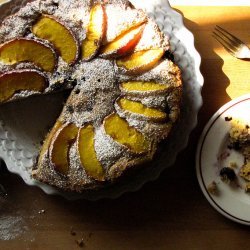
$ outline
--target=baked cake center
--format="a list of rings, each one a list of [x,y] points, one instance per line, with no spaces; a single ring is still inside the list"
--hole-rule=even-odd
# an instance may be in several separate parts
[[[75,124],[79,127],[83,126],[87,122],[93,123],[96,126],[100,126],[104,118],[115,110],[114,105],[115,101],[120,94],[119,86],[116,79],[114,67],[112,61],[104,59],[94,59],[93,61],[87,62],[83,62],[77,66],[77,68],[73,74],[73,78],[77,80],[77,84],[72,93],[64,109],[65,113],[65,119],[67,122],[71,122]]]

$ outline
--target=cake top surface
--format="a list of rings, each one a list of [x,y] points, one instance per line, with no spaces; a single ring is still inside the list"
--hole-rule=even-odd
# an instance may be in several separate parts
[[[35,178],[42,181],[66,190],[80,191],[84,189],[100,187],[117,179],[127,170],[151,159],[154,155],[160,141],[167,137],[178,117],[182,86],[179,68],[168,58],[169,52],[169,46],[168,39],[159,29],[155,22],[142,11],[134,8],[128,0],[96,1],[37,0],[28,4],[13,15],[6,18],[2,23],[0,29],[0,83],[8,82],[12,88],[5,88],[6,96],[11,92],[7,100],[0,96],[6,102],[36,94],[49,93],[70,88],[72,91],[59,118],[44,142],[39,158],[38,163],[33,172]],[[22,82],[23,88],[19,89],[15,81],[21,75],[25,80],[32,76],[33,81],[27,88],[27,83]],[[22,51],[16,54],[12,51]]]

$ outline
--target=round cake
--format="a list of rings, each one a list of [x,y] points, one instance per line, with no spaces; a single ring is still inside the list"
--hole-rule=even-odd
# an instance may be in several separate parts
[[[174,63],[168,39],[159,29],[156,23],[141,10],[136,9],[128,0],[88,0],[84,1],[50,0],[36,0],[26,5],[15,14],[4,19],[0,27],[0,102],[3,106],[12,101],[38,95],[53,93],[70,88],[71,92],[60,115],[46,136],[40,150],[36,164],[33,168],[32,175],[35,179],[66,191],[82,192],[86,190],[103,188],[115,182],[119,182],[121,176],[133,169],[143,170],[143,164],[153,159],[161,141],[167,138],[179,116],[182,91],[182,85],[180,69]]]

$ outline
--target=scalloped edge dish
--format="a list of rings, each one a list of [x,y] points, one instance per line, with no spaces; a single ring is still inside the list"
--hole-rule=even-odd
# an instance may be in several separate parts
[[[197,123],[197,115],[202,103],[201,90],[204,81],[200,71],[201,58],[194,46],[194,38],[191,32],[186,29],[183,24],[182,16],[171,8],[167,0],[155,0],[146,3],[138,0],[130,0],[136,7],[144,9],[155,19],[162,31],[168,35],[170,39],[170,43],[177,63],[181,69],[184,85],[184,92],[181,118],[167,143],[162,150],[161,154],[152,163],[153,167],[147,168],[139,173],[132,176],[128,182],[122,182],[109,187],[103,190],[78,194],[66,193],[45,184],[36,181],[31,178],[30,174],[35,155],[37,155],[38,145],[44,134],[48,125],[52,125],[60,111],[63,95],[58,93],[58,98],[51,98],[47,97],[47,105],[49,105],[49,111],[43,108],[44,99],[38,97],[23,101],[18,103],[19,112],[16,112],[16,105],[11,103],[0,112],[0,155],[5,162],[9,171],[20,175],[27,184],[40,187],[46,194],[57,194],[71,200],[80,199],[96,200],[104,198],[116,198],[124,193],[136,191],[142,187],[147,182],[156,180],[164,169],[172,165],[175,161],[177,154],[187,146],[189,135]],[[17,11],[17,6],[23,6],[27,0],[18,0],[14,2],[11,1],[5,4],[0,5],[0,14],[3,16],[9,15],[11,10]],[[33,126],[28,122],[32,118]],[[28,114],[24,110],[29,110]],[[25,134],[25,130],[29,132]]]

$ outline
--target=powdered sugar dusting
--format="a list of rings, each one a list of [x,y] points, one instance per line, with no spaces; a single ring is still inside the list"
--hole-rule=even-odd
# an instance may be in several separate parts
[[[114,101],[120,94],[112,61],[103,59],[95,59],[90,62],[85,63],[81,63],[76,71],[75,70],[74,76],[79,83],[75,88],[68,100],[59,119],[68,122],[72,122],[80,127],[89,122],[93,123],[96,127],[100,126],[104,118],[108,115],[114,111]]]
[[[25,224],[24,220],[19,216],[1,215],[0,218],[0,240],[12,240],[20,236],[26,232],[28,228],[27,227]]]
[[[168,39],[164,38],[164,37],[163,33],[161,33],[157,25],[153,20],[149,19],[149,20],[145,27],[141,38],[135,49],[135,51],[138,51],[150,49],[163,48],[166,50],[170,49],[169,48],[169,44]]]
[[[113,40],[123,32],[131,27],[135,26],[134,25],[142,23],[147,20],[147,18],[144,12],[139,10],[129,8],[122,5],[119,5],[107,4],[105,9],[106,11],[107,21],[107,25],[106,42],[109,42]]]
[[[128,156],[128,153],[125,147],[121,145],[114,141],[111,137],[107,135],[103,126],[102,126],[95,131],[95,145],[96,153],[98,158],[102,164],[106,169],[109,169],[111,165],[113,165],[122,155],[124,156]]]

